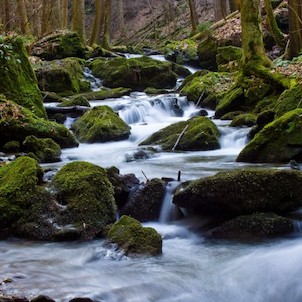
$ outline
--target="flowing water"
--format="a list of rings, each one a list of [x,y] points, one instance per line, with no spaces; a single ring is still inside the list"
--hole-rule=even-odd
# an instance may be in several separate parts
[[[0,284],[0,291],[18,295],[25,295],[29,298],[42,294],[47,295],[58,301],[67,301],[75,297],[89,297],[97,301],[120,302],[146,302],[151,301],[184,302],[242,302],[298,302],[302,300],[302,288],[301,284],[302,270],[302,239],[298,233],[289,238],[251,243],[239,243],[205,239],[202,235],[194,232],[195,220],[171,221],[173,210],[171,202],[173,191],[177,184],[176,180],[168,185],[159,222],[146,224],[157,229],[163,238],[163,256],[132,259],[115,250],[115,246],[109,246],[103,241],[64,243],[40,243],[13,239],[0,242],[0,281],[9,278],[11,282]],[[85,160],[106,167],[117,166],[122,174],[133,173],[144,181],[142,170],[148,178],[159,177],[177,178],[178,171],[181,171],[181,181],[188,180],[215,174],[220,171],[246,166],[246,164],[235,162],[235,158],[246,143],[246,135],[249,129],[239,129],[228,127],[228,123],[212,119],[218,126],[221,133],[221,149],[212,151],[194,152],[160,152],[152,154],[147,159],[131,161],[132,155],[141,148],[138,144],[154,132],[172,123],[187,119],[199,110],[184,98],[174,93],[149,98],[145,93],[134,93],[129,96],[110,100],[92,102],[92,106],[104,104],[111,106],[132,128],[130,137],[127,141],[96,144],[82,144],[77,148],[63,150],[62,163],[45,166],[58,168],[64,164],[76,160]],[[213,112],[209,111],[209,118],[213,117]],[[302,227],[297,224],[297,230]]]

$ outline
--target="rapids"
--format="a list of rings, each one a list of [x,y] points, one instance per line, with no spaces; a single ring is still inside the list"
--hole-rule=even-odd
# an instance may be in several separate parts
[[[0,281],[6,279],[12,282],[0,282],[0,292],[16,295],[25,295],[28,299],[42,294],[63,302],[75,297],[88,297],[96,301],[113,302],[230,302],[298,302],[302,301],[302,288],[300,284],[302,275],[302,239],[298,233],[301,228],[291,237],[260,242],[244,243],[205,239],[202,235],[194,232],[196,224],[194,220],[171,221],[173,209],[171,201],[175,183],[171,183],[167,189],[159,222],[145,224],[157,229],[163,238],[163,256],[157,257],[130,259],[101,240],[86,242],[58,243],[45,243],[12,239],[0,242]],[[159,152],[143,160],[127,161],[126,159],[139,149],[139,143],[154,132],[172,123],[187,119],[200,109],[172,91],[171,94],[150,97],[143,93],[134,93],[126,97],[91,102],[92,106],[105,104],[111,106],[132,128],[130,137],[127,141],[91,144],[80,144],[79,148],[64,149],[61,163],[43,165],[47,168],[59,168],[70,161],[85,160],[106,167],[115,166],[119,168],[121,174],[133,173],[144,182],[143,171],[149,178],[164,177],[177,178],[177,173],[181,170],[181,181],[212,175],[220,171],[232,169],[249,165],[235,162],[235,158],[246,143],[247,128],[240,129],[228,127],[228,122],[213,119],[222,133],[220,150],[197,152]],[[102,82],[94,81],[96,90]],[[66,125],[70,126],[73,120],[69,118]],[[213,118],[213,112],[209,111],[209,118]],[[87,78],[92,77],[87,70]]]

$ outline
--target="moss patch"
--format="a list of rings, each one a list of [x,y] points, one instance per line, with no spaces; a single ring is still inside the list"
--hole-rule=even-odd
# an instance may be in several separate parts
[[[219,140],[220,134],[216,126],[212,121],[205,117],[196,117],[186,121],[180,122],[169,126],[157,132],[150,136],[147,140],[143,141],[140,145],[161,145],[164,150],[172,150],[180,134],[185,128],[188,124],[188,127],[184,134],[181,138],[175,149],[176,150],[189,151],[208,150],[219,149]]]
[[[244,126],[251,127],[256,124],[257,117],[255,115],[251,114],[241,114],[237,116],[235,116],[230,125],[232,127],[240,127]]]
[[[124,215],[111,227],[108,233],[108,237],[112,242],[117,243],[119,247],[123,249],[127,255],[147,255],[156,256],[162,254],[162,240],[161,236],[157,233],[155,229],[148,227],[144,227],[135,219]]]
[[[130,136],[130,128],[110,107],[106,106],[97,106],[88,111],[81,117],[72,125],[72,129],[75,133],[75,134],[81,142],[90,142],[88,143],[99,142],[114,141],[126,139]]]

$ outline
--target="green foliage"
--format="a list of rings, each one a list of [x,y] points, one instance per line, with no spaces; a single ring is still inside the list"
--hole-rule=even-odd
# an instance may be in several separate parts
[[[212,31],[211,27],[213,23],[214,22],[208,21],[204,21],[206,22],[199,23],[197,27],[197,32],[202,32],[206,34],[207,35],[211,35],[213,33],[213,29]]]
[[[4,38],[4,37],[0,35],[0,68],[2,68],[6,70],[8,70],[8,67],[6,66],[6,62],[11,61],[12,64],[21,64],[20,56],[14,51],[14,48],[12,43]]]

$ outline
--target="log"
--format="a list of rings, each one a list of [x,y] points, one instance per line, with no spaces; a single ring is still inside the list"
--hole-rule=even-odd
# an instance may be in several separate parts
[[[47,114],[52,114],[61,113],[65,114],[72,113],[82,114],[86,112],[87,110],[91,109],[91,108],[83,106],[71,106],[69,107],[45,107]]]
[[[172,149],[172,151],[174,151],[181,139],[185,132],[189,126],[188,123],[183,130],[179,135],[177,140]]]

